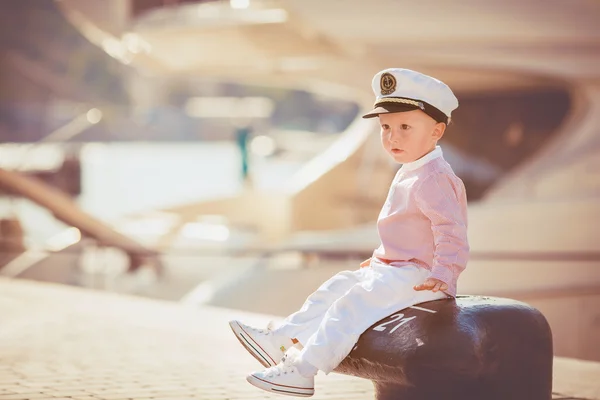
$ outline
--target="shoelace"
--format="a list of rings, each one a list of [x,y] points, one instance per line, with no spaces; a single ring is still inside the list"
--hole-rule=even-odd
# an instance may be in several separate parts
[[[293,367],[291,366],[287,366],[283,365],[285,366],[276,366],[269,368],[270,372],[266,376],[269,377],[279,376],[283,374],[286,375],[289,373],[294,373],[295,371]]]
[[[294,367],[291,365],[286,364],[288,358],[287,354],[282,357],[282,358],[279,364],[268,369],[270,371],[267,375],[268,377],[279,376],[282,374],[286,375],[289,373],[294,373],[295,371]]]
[[[249,327],[250,329],[251,330],[260,334],[270,335],[272,332],[269,330],[260,329],[251,327]]]

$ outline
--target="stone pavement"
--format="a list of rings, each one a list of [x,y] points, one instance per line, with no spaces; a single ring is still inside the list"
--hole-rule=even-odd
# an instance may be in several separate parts
[[[0,400],[39,399],[111,400],[130,399],[189,399],[194,398],[211,400],[232,399],[284,399],[255,388],[245,381],[245,373],[261,367],[239,344],[230,331],[226,321],[237,317],[252,324],[265,325],[270,317],[236,311],[206,307],[195,309],[179,304],[56,285],[17,280],[0,279]],[[600,399],[600,363],[556,358],[554,388],[567,398]],[[373,399],[371,382],[337,374],[318,375],[314,399]]]

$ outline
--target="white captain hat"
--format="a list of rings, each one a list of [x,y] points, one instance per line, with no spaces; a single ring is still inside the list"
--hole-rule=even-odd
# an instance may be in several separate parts
[[[451,114],[458,106],[458,101],[452,91],[446,84],[435,78],[412,70],[399,68],[391,68],[379,72],[373,77],[372,87],[376,97],[374,109],[362,116],[365,118],[372,118],[384,113],[393,113],[420,109],[438,122],[443,122],[447,124],[450,122]]]

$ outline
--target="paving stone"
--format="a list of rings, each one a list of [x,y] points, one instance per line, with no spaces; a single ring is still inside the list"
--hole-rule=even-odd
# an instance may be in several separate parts
[[[242,348],[231,333],[227,323],[231,319],[242,319],[254,324],[267,324],[269,317],[238,311],[207,307],[196,309],[178,304],[56,285],[0,278],[0,314],[3,320],[0,335],[0,400],[40,400],[44,399],[99,400],[169,400],[192,399],[219,400],[280,399],[284,397],[260,390],[248,384],[245,379],[247,373],[261,368],[259,364]],[[586,393],[586,399],[600,400],[598,384],[600,364],[556,358],[554,384],[561,393],[574,397],[579,393]],[[372,382],[337,374],[318,374],[314,400],[364,400],[373,398]]]

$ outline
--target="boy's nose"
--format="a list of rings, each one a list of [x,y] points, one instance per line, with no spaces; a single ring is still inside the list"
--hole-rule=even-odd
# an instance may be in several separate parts
[[[390,140],[393,141],[399,141],[401,138],[401,134],[400,130],[392,130],[390,137]]]

